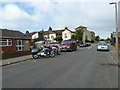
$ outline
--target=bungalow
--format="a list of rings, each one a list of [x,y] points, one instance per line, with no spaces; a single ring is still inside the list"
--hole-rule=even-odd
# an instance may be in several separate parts
[[[2,59],[7,58],[19,56],[23,55],[30,54],[29,49],[30,44],[31,40],[31,38],[25,35],[21,32],[20,31],[16,31],[5,29],[0,29],[0,32],[2,32],[2,34],[0,34],[0,47],[1,51],[0,54],[2,55]]]

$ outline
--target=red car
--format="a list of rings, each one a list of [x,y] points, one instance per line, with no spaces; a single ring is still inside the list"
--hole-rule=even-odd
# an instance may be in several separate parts
[[[60,51],[73,51],[77,50],[77,44],[75,40],[65,40],[63,41],[62,41],[60,49],[62,50]]]

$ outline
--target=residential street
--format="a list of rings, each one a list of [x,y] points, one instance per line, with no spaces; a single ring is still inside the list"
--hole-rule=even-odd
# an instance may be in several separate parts
[[[53,58],[45,58],[33,59],[18,63],[9,65],[2,68],[3,70],[2,74],[3,84],[3,88],[118,88],[118,69],[117,65],[113,59],[109,52],[103,51],[97,51],[96,46],[97,45],[91,45],[93,46],[80,48],[76,51],[72,52],[64,52],[60,55],[58,55]]]

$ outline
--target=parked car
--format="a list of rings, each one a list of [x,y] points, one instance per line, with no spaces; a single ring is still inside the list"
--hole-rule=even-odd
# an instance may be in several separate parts
[[[90,42],[86,42],[86,46],[91,46],[91,43]]]
[[[105,51],[109,51],[109,47],[105,41],[99,41],[99,42],[97,46],[97,51],[104,50]]]
[[[62,41],[60,49],[62,50],[60,51],[73,51],[77,50],[77,44],[75,40],[65,40],[63,41]]]
[[[80,47],[85,47],[86,45],[86,43],[80,43]]]

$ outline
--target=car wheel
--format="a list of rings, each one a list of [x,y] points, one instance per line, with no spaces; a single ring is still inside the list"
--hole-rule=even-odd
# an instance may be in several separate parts
[[[71,48],[70,51],[71,52],[74,50]]]
[[[75,48],[75,52],[77,49],[78,48]]]
[[[35,59],[38,59],[40,57],[36,54],[34,54],[31,56]]]

